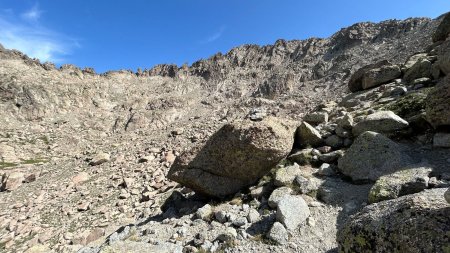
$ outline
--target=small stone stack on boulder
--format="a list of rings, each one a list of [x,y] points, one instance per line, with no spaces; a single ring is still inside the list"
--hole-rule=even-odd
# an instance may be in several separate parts
[[[184,153],[176,159],[168,174],[169,179],[173,180],[192,189],[198,193],[214,197],[222,198],[235,193],[247,186],[251,185],[271,170],[277,163],[288,155],[293,146],[295,125],[273,117],[266,117],[261,121],[239,120],[225,125],[205,143],[197,146],[191,150]]]

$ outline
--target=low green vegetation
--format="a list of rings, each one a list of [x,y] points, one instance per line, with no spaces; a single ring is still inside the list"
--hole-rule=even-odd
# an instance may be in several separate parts
[[[426,88],[418,92],[410,93],[387,105],[382,109],[390,110],[398,115],[403,118],[408,118],[415,115],[425,108],[426,104],[426,98],[431,89],[432,88]]]
[[[14,163],[12,163],[4,162],[0,162],[0,169],[6,169],[4,168],[14,167],[18,165]]]

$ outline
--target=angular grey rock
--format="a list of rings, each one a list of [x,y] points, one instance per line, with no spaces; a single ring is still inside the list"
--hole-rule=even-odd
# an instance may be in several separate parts
[[[319,155],[319,160],[326,163],[333,163],[339,159],[340,158],[344,156],[345,152],[342,150],[338,150],[328,153]]]
[[[368,131],[372,131],[380,133],[391,133],[405,128],[409,126],[408,122],[403,119],[391,111],[378,111],[368,116],[363,120],[358,123],[354,126],[352,131],[353,135],[357,136],[364,132]]]
[[[104,163],[110,161],[110,155],[107,153],[101,152],[97,154],[92,158],[92,159],[89,164],[92,166],[96,166]]]
[[[397,198],[404,195],[412,194],[420,192],[428,188],[429,175],[433,169],[429,167],[425,167],[418,165],[413,165],[405,168],[402,168],[398,171],[391,174],[385,175],[380,177],[373,186],[370,191],[368,199],[370,203],[374,203],[386,200],[393,199]]]
[[[237,237],[237,233],[236,229],[235,229],[231,227],[227,227],[223,233],[219,234],[217,238],[216,239],[222,242],[224,242],[232,240],[236,238]]]
[[[427,53],[419,53],[411,56],[407,59],[405,63],[402,67],[402,71],[405,72],[408,70],[419,61],[422,59],[426,59],[428,55]]]
[[[267,235],[267,238],[275,242],[280,245],[284,245],[288,243],[289,237],[288,232],[283,225],[279,222],[275,222],[270,230]]]
[[[309,123],[314,124],[327,123],[329,117],[327,112],[314,112],[309,114],[308,114],[302,119],[305,121]]]
[[[301,174],[300,166],[298,164],[294,163],[295,164],[284,167],[278,169],[275,173],[274,181],[274,185],[279,187],[282,186],[287,186],[292,185],[292,184],[294,180],[297,175]]]
[[[197,210],[195,214],[196,217],[203,220],[207,221],[210,220],[213,214],[213,210],[211,206],[212,205],[207,204]]]
[[[448,231],[450,231],[450,209],[443,196],[446,189],[438,189],[426,190],[423,192],[405,196],[395,199],[381,202],[367,206],[355,215],[349,218],[344,226],[337,234],[337,239],[339,252],[349,253],[350,252],[408,252],[412,253],[431,252],[446,252],[449,246],[449,242]]]
[[[299,175],[295,178],[294,183],[294,184],[297,188],[299,193],[304,194],[308,194],[317,191],[319,187],[320,181],[314,177],[308,178],[306,178],[300,175]]]
[[[395,65],[385,65],[378,68],[371,69],[364,73],[362,80],[362,87],[363,89],[367,89],[378,86],[384,83],[386,83],[395,79],[401,76],[401,70],[399,66]]]
[[[288,195],[283,198],[279,202],[277,206],[276,219],[284,225],[287,229],[292,231],[294,230],[309,217],[310,213],[309,207],[303,198],[299,196]]]
[[[281,187],[276,189],[271,193],[271,194],[268,200],[268,204],[271,208],[275,208],[277,207],[279,202],[286,196],[290,196],[293,191],[290,187]]]
[[[256,209],[252,208],[249,211],[249,212],[247,216],[247,220],[249,223],[253,223],[257,222],[260,218],[260,214],[259,213]]]
[[[440,81],[429,93],[426,99],[426,115],[428,122],[432,124],[436,128],[441,126],[445,127],[446,126],[450,126],[450,112],[449,108],[450,102],[450,75],[448,75]]]
[[[347,176],[351,177],[353,181],[359,182],[370,181],[376,181],[380,176],[392,173],[405,166],[412,164],[411,158],[403,152],[405,150],[399,145],[383,135],[375,132],[368,131],[360,135],[346,152],[344,156],[338,160],[338,168],[340,172]]]
[[[316,129],[306,122],[302,122],[302,123],[297,129],[295,142],[301,147],[309,147],[307,146],[315,147],[320,146],[323,142],[322,138],[320,134]]]
[[[320,176],[331,176],[336,174],[335,170],[333,168],[330,164],[326,163],[323,163],[319,168],[316,174]]]
[[[406,71],[403,78],[407,83],[411,83],[415,80],[419,78],[431,78],[431,69],[432,63],[427,59],[423,58],[419,60],[416,63],[408,69]]]
[[[336,121],[338,125],[338,127],[340,127],[347,130],[351,130],[354,124],[354,122],[353,118],[351,114],[347,113],[347,114],[337,119]]]
[[[348,87],[351,92],[356,92],[358,91],[363,90],[362,82],[363,83],[364,74],[372,69],[380,68],[381,67],[391,65],[387,60],[384,60],[379,62],[365,66],[357,70],[351,77],[348,84]]]
[[[434,33],[432,37],[433,38],[433,42],[442,41],[446,39],[450,33],[450,12],[449,12],[445,14],[441,22]]]
[[[205,144],[196,146],[191,150],[178,157],[170,169],[168,175],[169,179],[173,180],[192,189],[198,193],[218,197],[224,197],[235,193],[243,188],[252,184],[272,169],[281,159],[285,158],[292,148],[293,142],[293,127],[278,119],[271,117],[266,117],[261,122],[256,122],[247,120],[241,121],[239,120],[225,125],[208,140]]]
[[[218,222],[223,223],[227,222],[227,213],[225,211],[221,210],[214,212],[214,214],[215,218]]]
[[[450,133],[436,133],[433,138],[433,146],[436,147],[446,148],[450,148]]]

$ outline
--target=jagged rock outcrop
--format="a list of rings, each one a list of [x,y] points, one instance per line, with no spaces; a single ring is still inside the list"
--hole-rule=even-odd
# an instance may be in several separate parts
[[[450,13],[447,13],[443,15],[442,20],[441,22],[434,33],[433,34],[433,42],[435,42],[442,41],[446,39],[450,33]]]

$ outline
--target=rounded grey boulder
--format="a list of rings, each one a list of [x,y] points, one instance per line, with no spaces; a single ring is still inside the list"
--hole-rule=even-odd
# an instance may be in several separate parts
[[[344,156],[338,160],[338,168],[340,172],[347,176],[351,177],[354,182],[376,181],[380,176],[392,173],[396,171],[400,168],[404,167],[412,163],[411,158],[403,152],[404,150],[401,146],[383,135],[375,132],[368,131],[361,134],[347,151]]]
[[[337,234],[337,239],[339,246],[339,252],[407,252],[411,253],[430,252],[448,252],[450,246],[449,242],[450,220],[450,209],[443,196],[446,189],[441,188],[439,189],[427,190],[423,192],[411,195],[404,196],[399,198],[370,205],[364,208],[357,214],[349,218],[347,222]]]

